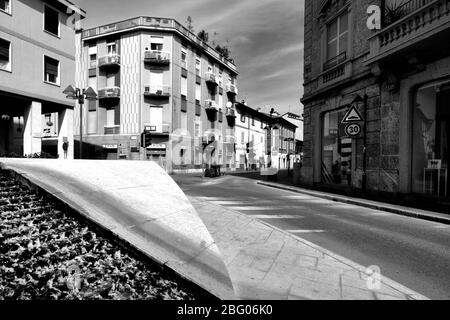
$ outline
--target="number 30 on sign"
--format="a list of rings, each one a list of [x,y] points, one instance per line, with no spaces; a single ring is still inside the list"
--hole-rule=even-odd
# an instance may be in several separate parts
[[[362,129],[360,125],[358,124],[351,124],[345,127],[345,133],[349,136],[353,137],[357,136],[361,133]]]

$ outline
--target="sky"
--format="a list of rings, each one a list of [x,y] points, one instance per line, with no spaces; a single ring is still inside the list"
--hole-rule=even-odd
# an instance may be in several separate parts
[[[237,66],[239,74],[237,81],[239,90],[238,101],[245,100],[250,107],[259,108],[267,112],[273,107],[281,113],[289,111],[300,115],[304,112],[300,102],[303,91],[303,22],[304,0],[126,0],[75,0],[74,2],[88,12],[83,24],[84,29],[139,16],[162,17],[173,18],[186,27],[187,16],[191,17],[195,33],[203,29],[209,33],[209,40],[221,45],[228,45]]]

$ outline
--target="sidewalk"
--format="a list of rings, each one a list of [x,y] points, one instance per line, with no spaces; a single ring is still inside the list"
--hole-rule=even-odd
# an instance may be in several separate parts
[[[275,300],[288,299],[341,300],[396,300],[427,299],[427,298],[385,277],[381,277],[381,284],[380,288],[369,289],[371,281],[366,273],[368,269],[300,238],[296,237],[263,222],[245,215],[208,202],[208,198],[196,197],[190,197],[191,202],[209,230],[221,252],[233,283],[236,296],[240,299],[252,300],[263,299]]]
[[[283,184],[263,181],[259,181],[257,184],[265,186],[279,189],[313,196],[333,201],[360,206],[377,210],[384,211],[405,216],[436,222],[447,224],[450,224],[450,215],[429,211],[408,207],[380,202],[364,199],[351,197],[329,193],[310,190],[298,187],[290,186]]]

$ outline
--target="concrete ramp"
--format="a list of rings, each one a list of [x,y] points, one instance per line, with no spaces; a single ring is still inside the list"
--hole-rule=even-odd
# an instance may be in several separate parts
[[[222,299],[235,299],[231,280],[218,248],[203,222],[185,195],[173,180],[156,163],[136,161],[110,161],[23,159],[0,159],[2,169],[13,170],[32,182],[66,203],[89,219],[107,228],[155,260],[166,265],[182,276]]]

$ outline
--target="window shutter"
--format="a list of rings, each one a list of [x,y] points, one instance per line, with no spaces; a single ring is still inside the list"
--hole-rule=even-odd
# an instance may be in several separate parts
[[[47,73],[52,74],[50,75],[58,76],[58,63],[54,60],[47,59],[45,64],[46,72]]]

